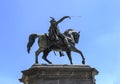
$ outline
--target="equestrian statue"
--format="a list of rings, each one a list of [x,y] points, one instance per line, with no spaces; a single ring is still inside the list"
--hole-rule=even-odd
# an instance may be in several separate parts
[[[39,48],[38,49],[35,53],[35,62],[36,64],[40,63],[38,61],[38,57],[41,52],[43,52],[43,56],[42,57],[47,63],[52,64],[52,62],[47,59],[48,54],[52,51],[59,51],[60,55],[60,56],[64,56],[63,51],[65,51],[68,57],[71,64],[73,64],[71,55],[71,51],[75,52],[80,54],[82,58],[82,64],[85,64],[85,59],[81,51],[76,48],[75,45],[76,44],[79,42],[80,32],[76,32],[76,31],[72,29],[68,29],[63,33],[60,32],[58,25],[60,23],[65,19],[67,18],[71,19],[71,17],[69,16],[66,16],[62,17],[60,20],[56,21],[53,17],[49,17],[51,18],[50,22],[50,26],[48,31],[49,32],[42,35],[32,34],[30,34],[29,39],[29,41],[27,45],[27,50],[29,54],[31,49],[31,48],[33,44],[34,43],[36,38],[38,38],[38,44]]]

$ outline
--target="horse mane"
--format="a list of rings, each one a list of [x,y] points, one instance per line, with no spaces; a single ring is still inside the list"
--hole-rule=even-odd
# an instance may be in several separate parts
[[[67,29],[63,34],[67,36],[69,32],[70,31],[75,31],[72,29]]]

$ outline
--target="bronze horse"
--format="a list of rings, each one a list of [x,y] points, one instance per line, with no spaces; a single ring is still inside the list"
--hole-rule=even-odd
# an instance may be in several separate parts
[[[43,53],[43,54],[42,58],[47,62],[50,64],[52,64],[52,62],[50,62],[47,58],[47,57],[50,51],[51,52],[52,50],[57,51],[65,51],[68,57],[71,64],[73,64],[71,56],[71,51],[72,51],[76,52],[80,54],[82,58],[82,64],[85,64],[85,59],[81,51],[76,48],[75,49],[75,44],[78,43],[80,34],[80,32],[77,32],[71,29],[66,30],[63,34],[68,38],[68,39],[70,46],[71,47],[67,47],[67,45],[65,45],[65,44],[62,39],[62,37],[59,41],[55,42],[51,41],[48,36],[47,34],[39,35],[35,34],[31,34],[29,37],[29,41],[27,45],[27,50],[29,54],[31,47],[33,44],[36,38],[38,38],[38,44],[39,48],[38,49],[35,53],[36,59],[35,57],[35,62],[37,65],[38,61],[38,56],[42,51]],[[73,32],[71,33],[75,42],[74,44],[71,40],[71,37],[69,36],[69,32]]]

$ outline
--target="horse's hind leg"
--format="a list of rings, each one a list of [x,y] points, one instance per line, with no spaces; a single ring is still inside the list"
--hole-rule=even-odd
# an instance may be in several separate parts
[[[35,53],[35,63],[38,64],[39,63],[38,60],[38,55],[43,51],[39,48]]]
[[[52,62],[50,62],[47,58],[48,55],[51,50],[49,49],[45,49],[47,50],[43,51],[43,55],[42,58],[47,62],[50,64],[52,64]]]

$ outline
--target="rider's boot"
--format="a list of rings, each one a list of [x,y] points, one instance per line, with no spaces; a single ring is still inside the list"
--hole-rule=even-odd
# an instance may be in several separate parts
[[[59,51],[60,57],[64,56],[64,55],[63,51]]]

